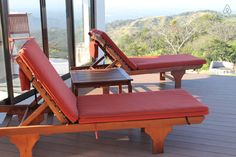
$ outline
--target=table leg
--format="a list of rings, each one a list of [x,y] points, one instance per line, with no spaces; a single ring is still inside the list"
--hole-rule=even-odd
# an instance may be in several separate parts
[[[79,88],[75,87],[75,95],[78,96],[78,89]]]
[[[110,92],[109,86],[104,86],[102,87],[103,89],[103,94],[109,94],[109,90]]]
[[[160,72],[160,80],[163,81],[165,80],[165,72]]]
[[[72,90],[76,97],[77,95],[78,97],[78,89],[76,85],[72,85]]]
[[[128,84],[128,92],[131,93],[132,93],[132,86],[130,81]]]
[[[123,93],[122,92],[122,85],[119,85],[119,94]]]

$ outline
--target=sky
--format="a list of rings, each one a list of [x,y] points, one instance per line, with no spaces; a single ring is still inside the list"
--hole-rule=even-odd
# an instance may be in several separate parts
[[[212,10],[220,12],[224,12],[223,11],[225,7],[227,3],[228,4],[233,12],[231,13],[235,14],[236,12],[236,0],[105,0],[106,14],[106,21],[111,21],[117,18],[129,18],[127,17],[134,18],[148,16],[162,16],[178,14],[184,12],[190,11],[207,10]],[[120,17],[117,16],[120,15]]]
[[[225,5],[228,4],[231,8],[233,14],[236,14],[236,0],[105,0],[106,21],[110,21],[120,19],[125,19],[141,17],[150,16],[162,16],[178,14],[184,12],[190,11],[205,10],[213,10],[223,12]],[[10,9],[13,8],[17,11],[21,11],[26,9],[29,11],[39,10],[39,0],[9,0],[10,5]],[[65,0],[46,0],[47,4],[47,9],[51,11],[65,8]],[[74,2],[78,2],[82,0],[74,0]]]

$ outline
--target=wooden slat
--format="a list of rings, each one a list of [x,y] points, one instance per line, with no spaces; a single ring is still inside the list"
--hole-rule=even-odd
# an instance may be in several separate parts
[[[25,109],[29,106],[27,105],[0,105],[0,112],[11,114],[13,115],[16,114],[24,113]]]
[[[115,67],[115,66],[118,62],[118,60],[114,60],[110,65],[105,68],[107,69],[111,68]]]
[[[46,102],[42,104],[32,113],[32,114],[23,121],[22,122],[20,125],[20,126],[24,126],[28,125],[34,121],[32,120],[34,120],[43,113],[48,106]]]
[[[27,118],[29,111],[29,107],[27,107],[21,121],[21,125],[26,118]]]
[[[18,134],[16,135],[25,134],[44,134],[49,135],[47,134],[68,133],[78,132],[97,131],[111,130],[124,129],[135,128],[156,127],[165,126],[176,125],[180,125],[187,124],[186,119],[184,118],[172,118],[168,119],[149,120],[137,121],[117,122],[106,123],[88,124],[81,124],[61,125],[54,125],[56,126],[48,125],[38,125],[28,126],[14,127],[0,128],[0,136],[13,135]],[[203,115],[198,117],[189,117],[189,122],[192,124],[197,124],[201,123],[204,119]]]
[[[55,103],[50,97],[47,93],[47,91],[42,87],[41,83],[37,81],[37,79],[33,77],[32,72],[30,70],[24,63],[20,57],[17,57],[16,60],[19,65],[24,72],[28,79],[31,80],[32,80],[32,82],[34,86],[46,102],[49,106],[49,107],[56,116],[57,118],[62,124],[67,123],[68,123],[68,121],[65,117],[63,113],[60,111],[58,107]]]

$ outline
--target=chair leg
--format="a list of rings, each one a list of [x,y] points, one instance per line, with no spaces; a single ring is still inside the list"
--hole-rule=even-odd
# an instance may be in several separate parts
[[[102,87],[103,91],[103,94],[109,94],[110,93],[110,89],[109,86],[104,86]]]
[[[27,135],[14,135],[10,136],[10,141],[14,144],[15,144],[18,149],[20,153],[20,157],[32,157],[32,150],[35,144],[36,144],[40,137],[39,134],[29,134]]]
[[[170,126],[166,126],[164,127],[155,127],[145,128],[145,132],[149,135],[152,140],[152,153],[155,154],[159,154],[164,152],[164,143],[165,139],[169,133],[170,132],[172,131],[172,127]]]
[[[181,80],[184,74],[185,74],[185,70],[177,70],[175,71],[171,71],[171,75],[174,77],[175,83],[175,88],[181,88]]]
[[[163,81],[165,80],[165,72],[160,72],[160,80]]]
[[[122,85],[120,85],[118,86],[119,92],[120,95],[122,92]]]

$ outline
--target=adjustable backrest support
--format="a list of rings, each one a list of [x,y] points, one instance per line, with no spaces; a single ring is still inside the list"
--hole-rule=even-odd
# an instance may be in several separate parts
[[[64,124],[67,123],[68,123],[68,121],[65,116],[60,110],[53,100],[50,97],[47,92],[42,86],[40,82],[36,79],[32,72],[27,66],[24,62],[20,57],[17,57],[16,60],[20,67],[27,77],[31,82],[42,97],[48,106],[55,115],[60,122]],[[31,123],[27,121],[28,117],[25,121],[23,121],[21,125],[27,125]],[[37,108],[32,114],[35,114],[35,112],[38,116],[37,112]],[[29,119],[30,117],[33,121],[34,119],[32,119],[32,116],[31,114],[29,117]],[[40,112],[43,113],[43,111]]]
[[[127,71],[129,71],[137,69],[137,66],[132,62],[129,59],[118,47],[110,38],[105,32],[96,29],[92,29],[89,33],[90,36],[92,40],[92,42],[95,41],[98,45],[107,55],[112,61],[117,61],[116,65],[120,66]]]
[[[35,87],[49,106],[54,113],[61,122],[65,123],[61,115],[63,115],[73,123],[77,121],[79,116],[77,108],[77,99],[70,89],[68,88],[50,63],[47,57],[46,57],[41,49],[33,38],[25,43],[20,52],[18,58],[17,56],[17,61],[23,71],[27,76],[29,80],[31,80]]]

